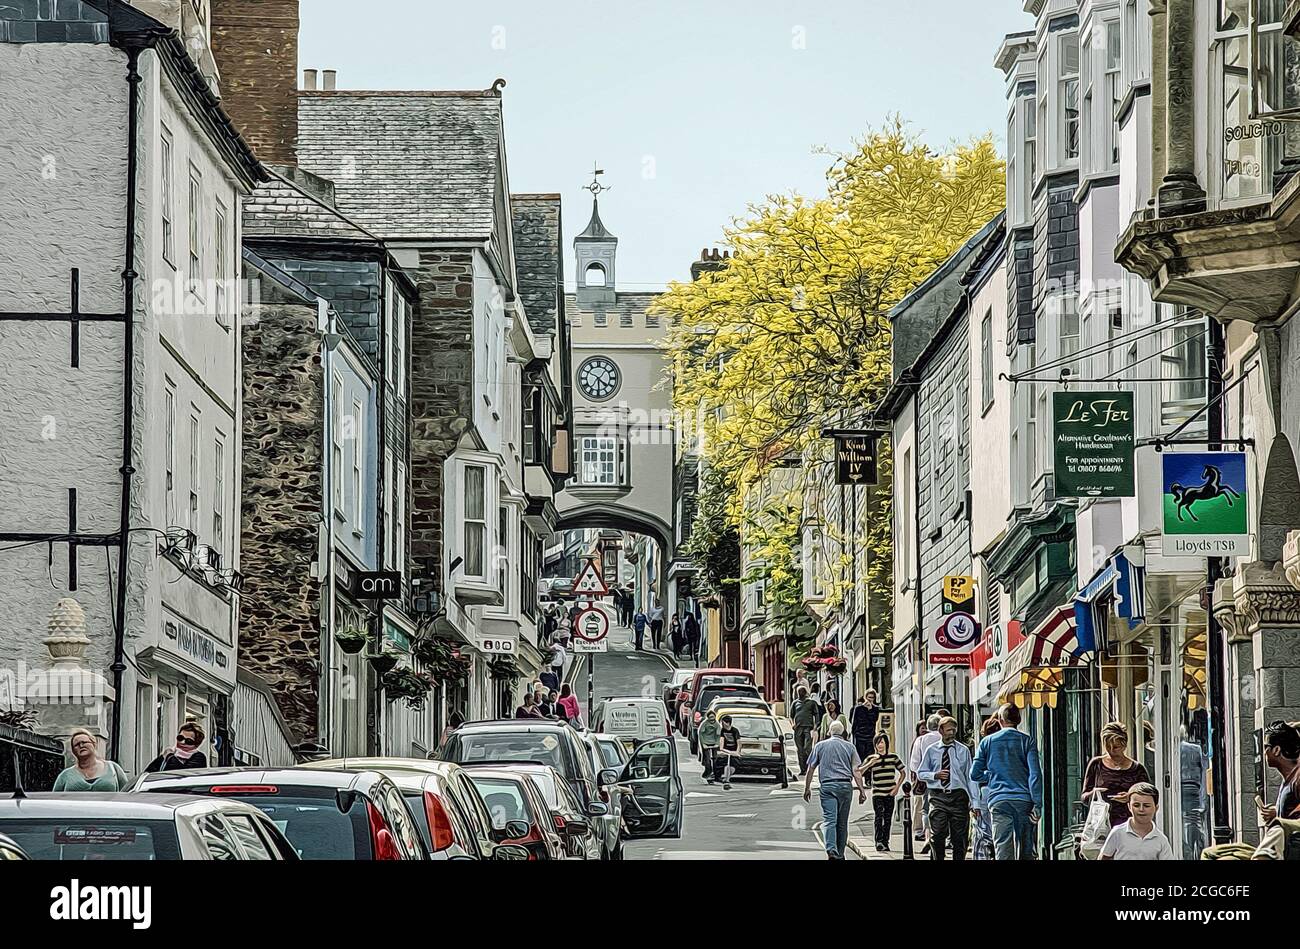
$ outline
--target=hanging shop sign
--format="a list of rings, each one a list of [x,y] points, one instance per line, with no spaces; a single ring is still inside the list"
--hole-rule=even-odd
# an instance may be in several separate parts
[[[872,434],[851,436],[836,435],[837,484],[842,485],[875,485],[877,481],[876,436]]]
[[[402,591],[402,579],[399,571],[357,571],[353,576],[351,591],[353,596],[360,599],[385,599],[400,598]]]
[[[1250,555],[1245,454],[1238,452],[1166,452],[1162,453],[1162,553],[1167,556],[1231,557]]]
[[[975,581],[974,577],[962,575],[951,575],[943,577],[942,588],[942,609],[944,614],[958,613],[975,614]]]
[[[1053,423],[1055,460],[1054,475],[1055,492],[1058,497],[1134,497],[1134,449],[1135,445],[1133,399],[1132,392],[1114,391],[1110,392],[1057,392],[1053,394]]]
[[[976,618],[975,581],[973,577],[962,575],[952,575],[943,577],[941,593],[943,616],[938,625],[930,629],[927,639],[927,661],[929,665],[969,665],[971,652],[979,638],[980,629]]]

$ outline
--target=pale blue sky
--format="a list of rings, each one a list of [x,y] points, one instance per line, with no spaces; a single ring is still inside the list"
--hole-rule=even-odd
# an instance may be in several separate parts
[[[776,192],[822,193],[828,159],[813,147],[847,148],[866,129],[898,111],[935,147],[990,131],[1004,148],[1004,84],[992,61],[1004,34],[1033,27],[1021,0],[748,0],[739,3],[678,0],[456,0],[302,0],[300,67],[337,70],[340,89],[484,89],[503,76],[511,190],[563,193],[567,280],[572,281],[571,237],[586,225],[591,197],[581,189],[598,161],[612,190],[601,196],[601,219],[620,238],[617,277],[621,289],[651,289],[688,276],[689,265],[749,203]]]

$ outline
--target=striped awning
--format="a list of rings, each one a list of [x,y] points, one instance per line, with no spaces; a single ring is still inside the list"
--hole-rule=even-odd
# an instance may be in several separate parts
[[[1018,645],[1008,658],[998,697],[999,703],[1011,702],[1020,707],[1055,707],[1057,691],[1063,680],[1063,669],[1083,664],[1076,632],[1074,607],[1072,603],[1056,609],[1022,642]]]

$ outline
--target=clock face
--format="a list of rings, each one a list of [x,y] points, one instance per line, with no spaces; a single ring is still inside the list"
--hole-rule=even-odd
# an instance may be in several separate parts
[[[601,401],[612,397],[620,386],[620,373],[614,362],[607,357],[595,356],[582,363],[578,371],[578,384],[583,394],[588,398],[595,401]]]

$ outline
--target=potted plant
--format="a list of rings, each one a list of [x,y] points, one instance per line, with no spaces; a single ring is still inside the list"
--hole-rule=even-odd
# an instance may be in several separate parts
[[[491,677],[496,680],[507,681],[512,685],[518,682],[522,675],[513,656],[498,656],[489,661],[488,666]]]
[[[405,700],[408,706],[414,709],[421,709],[430,691],[434,688],[436,683],[430,675],[413,670],[407,667],[399,667],[384,673],[380,680],[389,701]]]
[[[365,631],[355,627],[350,627],[335,633],[335,640],[344,653],[351,654],[359,653],[366,646],[368,637]]]
[[[390,641],[385,640],[379,654],[368,653],[366,658],[374,671],[381,676],[393,670],[399,661],[400,652]]]

